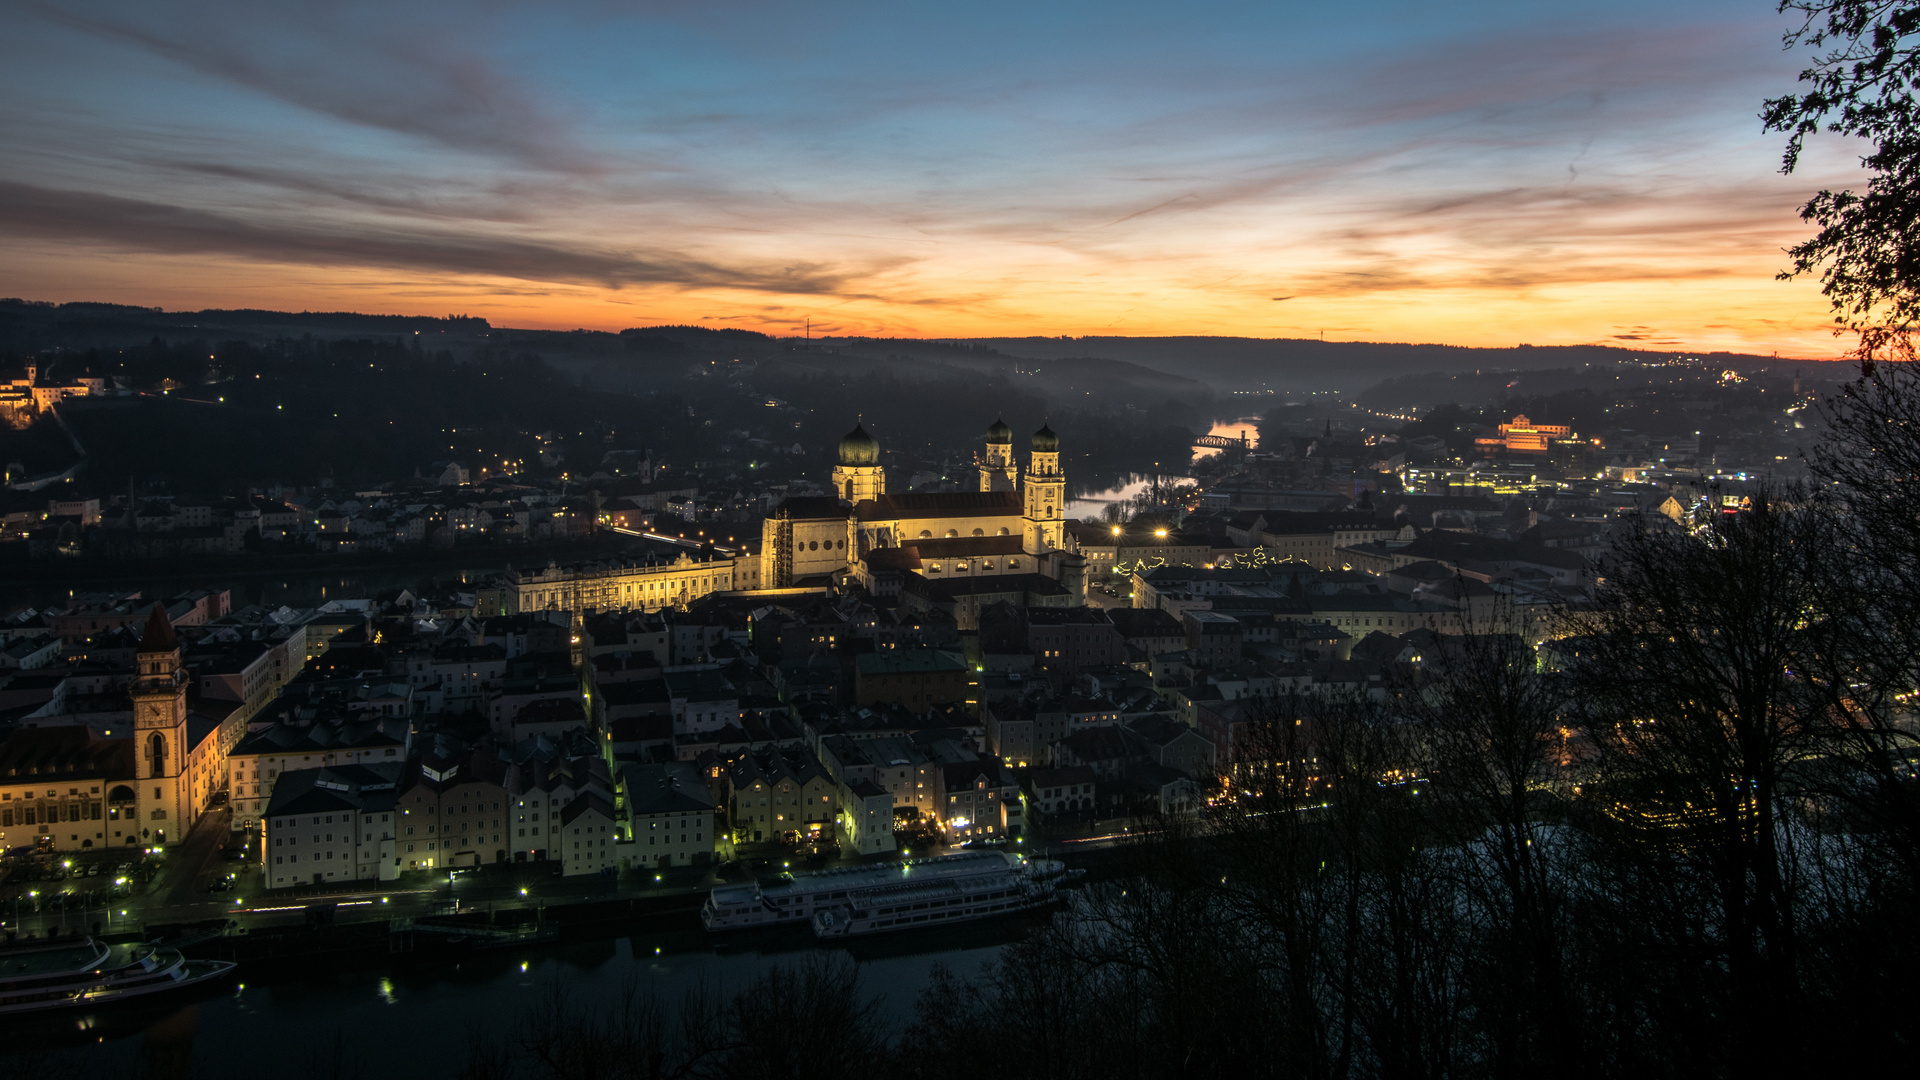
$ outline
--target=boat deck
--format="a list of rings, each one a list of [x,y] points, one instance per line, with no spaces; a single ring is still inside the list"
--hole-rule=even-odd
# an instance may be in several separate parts
[[[25,979],[83,971],[98,965],[107,958],[107,950],[89,940],[66,945],[0,949],[0,981]]]

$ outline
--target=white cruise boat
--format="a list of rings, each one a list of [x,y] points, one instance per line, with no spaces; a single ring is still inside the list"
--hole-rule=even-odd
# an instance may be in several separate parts
[[[716,886],[701,909],[702,924],[710,931],[745,929],[794,923],[809,924],[819,912],[850,907],[852,899],[883,888],[949,885],[967,896],[1014,892],[1042,885],[1050,895],[1052,886],[1067,873],[1063,865],[1053,860],[1025,860],[1015,855],[990,849],[888,863],[784,875],[754,883]],[[1010,897],[1001,896],[990,904],[1005,904]],[[1005,907],[981,915],[1012,909]]]
[[[832,900],[818,906],[811,920],[816,937],[829,938],[908,929],[986,918],[1041,907],[1051,901],[1058,883],[1075,874],[1055,860],[1032,860],[999,874],[926,879],[917,877],[847,892],[845,900]]]
[[[0,949],[0,1017],[81,1006],[96,1006],[210,982],[228,974],[236,966],[229,961],[187,960],[176,950],[146,945],[106,945],[89,938],[81,941]]]

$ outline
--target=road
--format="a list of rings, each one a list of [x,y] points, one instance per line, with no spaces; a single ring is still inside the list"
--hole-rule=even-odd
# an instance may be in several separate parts
[[[226,874],[222,848],[231,836],[231,811],[226,807],[217,807],[202,814],[183,843],[168,851],[166,872],[153,883],[161,888],[148,890],[151,904],[164,907],[180,906],[197,901],[204,895],[205,885]]]
[[[311,905],[333,905],[339,922],[372,921],[464,911],[511,911],[587,902],[683,897],[690,906],[719,880],[714,867],[683,868],[658,874],[631,873],[619,878],[555,876],[549,863],[500,864],[461,871],[452,876],[413,874],[392,882],[358,882],[267,891],[257,859],[228,860],[224,849],[251,841],[247,834],[230,832],[231,813],[221,808],[204,815],[184,843],[161,854],[155,878],[133,895],[107,901],[104,890],[116,881],[135,878],[124,866],[90,879],[77,876],[60,883],[17,883],[0,890],[0,920],[9,930],[31,934],[114,931],[226,918],[247,929],[300,924]],[[1124,819],[1073,824],[1053,835],[1034,836],[1012,850],[1061,856],[1113,846],[1129,838]],[[56,909],[52,901],[63,891],[71,896],[91,890],[94,900]],[[230,890],[208,891],[208,885],[230,876],[235,884]],[[923,854],[944,853],[955,849],[927,849]]]

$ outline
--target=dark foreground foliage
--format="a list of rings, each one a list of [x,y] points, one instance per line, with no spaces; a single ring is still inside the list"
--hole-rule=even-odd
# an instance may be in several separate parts
[[[836,960],[774,971],[733,998],[548,1007],[474,1063],[475,1077],[888,1075],[926,1080],[1128,1080],[1132,1078],[1717,1077],[1864,1075],[1901,1068],[1919,1043],[1920,791],[1910,696],[1920,682],[1919,377],[1887,364],[1833,405],[1820,489],[1769,493],[1699,529],[1645,528],[1616,546],[1595,605],[1563,613],[1539,650],[1511,620],[1456,640],[1377,697],[1267,699],[1244,726],[1231,786],[1204,820],[1160,821],[1131,848],[1127,874],[1078,891],[1065,911],[973,979],[937,970],[902,1030],[883,1029],[851,965]]]

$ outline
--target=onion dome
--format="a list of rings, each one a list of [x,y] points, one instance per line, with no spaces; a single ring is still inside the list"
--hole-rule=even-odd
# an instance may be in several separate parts
[[[1032,437],[1032,450],[1036,452],[1054,453],[1058,451],[1059,440],[1057,434],[1048,426],[1044,425]]]
[[[857,425],[854,429],[840,441],[838,451],[839,464],[843,466],[873,466],[877,464],[880,446],[875,439],[865,431],[863,426]]]
[[[1001,419],[997,419],[986,431],[986,443],[990,445],[1011,445],[1013,440],[1013,433],[1010,427]]]

